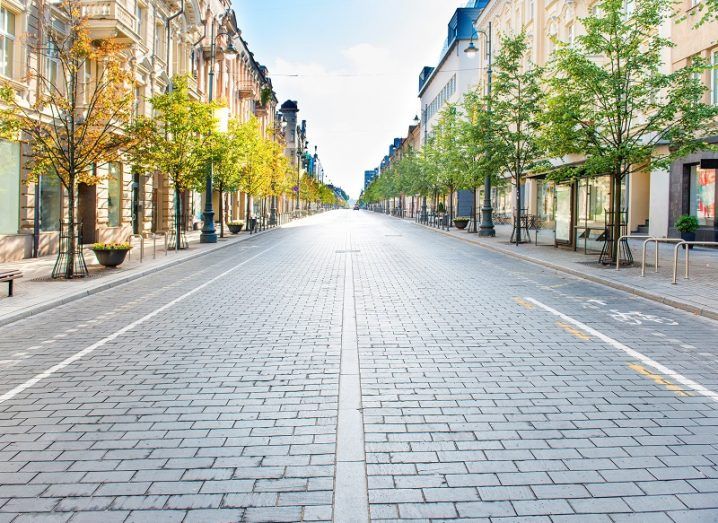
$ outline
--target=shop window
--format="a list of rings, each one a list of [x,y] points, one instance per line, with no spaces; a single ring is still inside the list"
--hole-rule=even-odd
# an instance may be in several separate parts
[[[0,140],[0,158],[4,158],[0,165],[0,210],[0,234],[17,234],[19,226],[20,175],[20,145],[16,143]]]
[[[39,187],[40,191],[40,231],[59,231],[59,223],[62,218],[62,188],[60,180],[55,174],[48,174],[40,177]]]
[[[690,171],[690,194],[689,198],[690,206],[690,214],[696,217],[701,226],[713,227],[715,224],[716,169],[703,169],[696,165],[692,165]]]
[[[14,71],[15,45],[16,31],[15,14],[9,11],[4,7],[0,7],[0,75],[4,76],[12,79]]]
[[[549,223],[554,221],[554,203],[555,191],[554,184],[549,182],[543,182],[538,184],[537,193],[537,214],[543,223]]]
[[[123,190],[122,171],[121,164],[115,162],[108,164],[108,208],[108,227],[118,227],[121,225],[122,197]]]

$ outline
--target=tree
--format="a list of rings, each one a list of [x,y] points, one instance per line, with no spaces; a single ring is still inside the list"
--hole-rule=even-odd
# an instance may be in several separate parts
[[[209,157],[206,161],[212,160],[214,185],[219,195],[220,237],[224,237],[224,228],[226,209],[223,199],[224,193],[238,191],[242,181],[242,173],[241,152],[243,136],[241,132],[241,123],[236,119],[230,119],[226,133],[212,133],[207,149]]]
[[[611,213],[613,226],[609,233],[608,256],[616,262],[621,234],[622,184],[628,175],[642,169],[667,167],[675,159],[707,146],[700,138],[715,133],[718,108],[703,103],[705,89],[698,78],[707,65],[698,59],[673,72],[666,72],[662,58],[664,51],[675,45],[658,33],[657,28],[672,16],[671,0],[635,0],[632,12],[626,13],[623,0],[601,0],[592,14],[583,20],[586,33],[578,37],[575,43],[562,45],[555,51],[548,82],[550,93],[546,105],[544,135],[551,154],[557,157],[575,153],[586,155],[581,166],[568,166],[553,173],[552,178],[559,180],[585,176],[612,175]],[[658,148],[663,143],[671,146]]]
[[[96,185],[101,179],[95,167],[119,160],[123,149],[132,137],[122,132],[131,115],[132,96],[125,49],[113,40],[92,41],[89,36],[87,19],[83,16],[80,1],[64,0],[54,6],[64,23],[60,29],[52,17],[39,16],[39,32],[45,35],[46,42],[38,42],[36,50],[39,54],[52,54],[52,63],[58,67],[41,69],[31,64],[24,83],[37,86],[33,101],[28,106],[16,93],[10,83],[0,86],[0,102],[5,106],[0,115],[0,134],[15,138],[19,135],[30,143],[31,149],[29,182],[35,181],[41,176],[57,176],[66,192],[68,205],[66,210],[68,241],[60,250],[67,250],[66,257],[59,256],[52,276],[69,278],[76,276],[76,190],[80,183]]]
[[[253,117],[241,125],[240,129],[241,143],[240,155],[242,166],[241,188],[246,194],[246,220],[248,225],[251,217],[250,203],[253,196],[266,193],[269,180],[269,175],[272,165],[272,149],[270,141],[262,137],[258,120]]]
[[[493,136],[489,131],[491,124],[491,117],[488,98],[475,90],[466,93],[462,102],[465,118],[460,122],[459,139],[462,147],[465,151],[464,158],[465,182],[473,191],[473,214],[475,226],[474,232],[478,232],[478,203],[476,197],[478,188],[482,185],[489,176],[494,187],[504,180],[498,176],[501,167],[498,161],[497,148],[493,146]]]
[[[453,104],[447,104],[442,110],[437,124],[434,129],[434,139],[432,143],[432,148],[437,164],[437,184],[443,190],[448,192],[449,200],[449,220],[453,220],[454,215],[453,196],[456,190],[466,187],[466,167],[470,160],[467,157],[467,151],[460,141],[460,130],[462,117],[459,112],[457,106]]]
[[[516,199],[514,217],[514,238],[517,245],[521,242],[521,186],[526,174],[540,163],[544,153],[539,134],[539,118],[542,108],[543,94],[540,83],[542,69],[531,62],[524,63],[528,50],[527,35],[523,32],[515,36],[505,36],[501,38],[501,48],[495,61],[496,70],[491,97],[491,117],[488,123],[486,145],[489,149],[488,158],[495,161],[501,172],[510,175],[516,189]]]
[[[186,77],[179,76],[173,79],[173,90],[154,96],[149,100],[153,108],[153,118],[140,116],[128,127],[128,135],[136,137],[133,145],[128,152],[130,158],[134,165],[143,172],[159,172],[168,176],[175,193],[175,212],[174,229],[177,249],[181,248],[181,231],[180,194],[185,190],[202,188],[210,155],[209,149],[212,133],[216,125],[214,114],[215,105],[193,99],[190,95]]]

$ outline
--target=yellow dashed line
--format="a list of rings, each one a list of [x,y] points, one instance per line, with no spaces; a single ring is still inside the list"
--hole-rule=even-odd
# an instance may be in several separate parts
[[[516,303],[529,310],[531,310],[535,308],[535,306],[531,303],[519,297],[514,297],[513,299]]]
[[[650,379],[656,383],[664,387],[680,396],[692,396],[692,394],[686,391],[679,386],[671,382],[659,375],[653,373],[641,365],[635,364],[629,364],[628,367],[640,374]]]
[[[591,339],[591,337],[583,332],[567,324],[557,320],[556,324],[567,332],[580,339],[586,341]]]

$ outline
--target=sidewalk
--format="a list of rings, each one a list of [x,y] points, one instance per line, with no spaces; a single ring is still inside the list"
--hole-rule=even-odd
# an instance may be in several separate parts
[[[145,239],[144,259],[140,264],[140,244],[138,239],[133,239],[133,248],[129,258],[118,268],[108,269],[99,265],[93,252],[85,248],[84,254],[90,276],[86,278],[70,280],[52,279],[51,274],[57,255],[0,263],[3,269],[17,269],[23,272],[23,278],[15,281],[14,297],[7,298],[7,284],[0,285],[0,326],[5,325],[51,308],[113,287],[163,269],[238,243],[255,236],[243,231],[236,236],[225,232],[225,238],[220,238],[217,244],[199,244],[200,231],[187,231],[187,238],[189,245],[188,249],[178,251],[170,250],[165,254],[164,241],[161,237],[157,239],[156,259],[153,259],[153,243],[151,239]],[[269,229],[258,234],[264,234],[274,229]]]
[[[539,234],[539,245],[531,244],[516,245],[509,243],[512,225],[496,225],[496,238],[479,238],[477,234],[452,228],[448,231],[432,228],[438,232],[499,252],[588,280],[615,288],[693,313],[718,320],[718,250],[695,247],[690,254],[690,279],[684,279],[684,255],[682,249],[679,256],[677,285],[672,285],[672,271],[674,246],[670,244],[659,244],[659,273],[654,273],[654,244],[648,245],[645,277],[641,277],[641,257],[643,240],[628,240],[635,260],[633,267],[623,267],[617,271],[614,266],[604,266],[598,262],[599,253],[584,254],[582,246],[576,251],[552,246],[550,234],[543,232]],[[530,237],[535,240],[533,231]]]

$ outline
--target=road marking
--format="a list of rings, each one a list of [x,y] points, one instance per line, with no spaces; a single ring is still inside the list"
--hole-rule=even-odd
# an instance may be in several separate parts
[[[531,297],[526,297],[525,299],[548,312],[579,328],[585,332],[599,339],[648,366],[699,394],[705,396],[718,403],[718,393],[713,391],[657,362],[652,359],[633,349],[575,319],[557,310],[550,307]]]
[[[350,521],[357,522],[369,522],[369,512],[362,402],[360,365],[358,348],[352,256],[345,256],[345,264],[342,329],[340,364],[335,477],[334,482],[333,521],[338,522]],[[351,236],[347,231],[347,251],[351,253]]]
[[[525,308],[529,310],[530,310],[534,309],[534,305],[519,297],[514,297],[513,299],[516,303]]]
[[[691,394],[687,392],[677,385],[669,381],[657,374],[651,372],[641,365],[635,364],[629,364],[628,367],[658,384],[663,386],[680,396],[691,396]]]
[[[567,332],[580,339],[586,341],[591,339],[591,337],[578,330],[571,326],[565,323],[560,321],[556,321],[556,325],[560,327]]]
[[[206,287],[234,271],[238,268],[246,264],[276,247],[278,243],[238,264],[173,300],[125,326],[104,338],[92,344],[62,361],[14,388],[0,396],[0,404],[1,404],[43,380],[54,374],[106,344],[178,303],[195,294]],[[42,343],[51,343],[57,340],[47,340]]]

